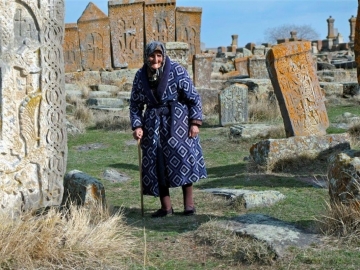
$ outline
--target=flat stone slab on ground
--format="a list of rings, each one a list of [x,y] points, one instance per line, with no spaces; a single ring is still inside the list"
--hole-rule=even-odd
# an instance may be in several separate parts
[[[124,182],[130,179],[130,177],[114,169],[106,169],[103,173],[103,177],[104,179],[115,183]]]
[[[230,221],[218,221],[219,227],[231,230],[241,236],[251,237],[251,238],[265,242],[279,257],[283,257],[286,253],[287,249],[291,247],[306,248],[313,244],[321,242],[320,235],[307,232],[298,228],[292,224],[274,218],[266,215],[258,214],[246,214],[237,217]]]
[[[277,191],[268,190],[266,191],[256,191],[241,189],[231,189],[214,188],[210,189],[206,189],[202,191],[211,193],[215,195],[219,195],[224,196],[227,198],[232,199],[240,198],[244,200],[245,208],[249,209],[252,208],[259,207],[270,206],[285,198],[285,195]]]
[[[230,127],[230,135],[234,137],[240,137],[245,139],[250,138],[268,138],[271,131],[280,127],[283,128],[283,124],[276,125],[272,124],[237,124],[239,125],[234,125]]]

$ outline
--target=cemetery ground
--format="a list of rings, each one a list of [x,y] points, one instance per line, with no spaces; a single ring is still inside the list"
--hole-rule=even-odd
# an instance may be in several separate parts
[[[151,213],[159,208],[159,198],[144,196],[145,216],[141,216],[139,184],[139,167],[137,143],[132,139],[131,130],[127,128],[120,130],[90,128],[83,134],[69,137],[68,171],[77,169],[101,180],[105,187],[107,202],[112,208],[121,209],[126,223],[131,229],[137,240],[132,259],[127,260],[127,268],[132,269],[356,269],[360,263],[358,233],[356,223],[360,220],[355,217],[351,224],[347,224],[345,209],[342,218],[329,209],[328,189],[319,187],[316,182],[326,181],[327,166],[326,161],[299,159],[283,166],[277,172],[267,173],[262,172],[247,160],[250,146],[262,138],[257,138],[245,140],[229,137],[229,127],[219,127],[217,116],[208,116],[201,130],[201,140],[209,177],[195,184],[195,200],[197,211],[195,216],[185,217],[180,214],[183,210],[181,188],[170,189],[175,215],[166,218],[154,219],[150,218]],[[293,247],[284,258],[274,259],[274,253],[265,244],[221,229],[215,225],[217,220],[227,220],[246,213],[261,213],[293,224],[309,231],[321,234],[323,241],[305,249]],[[204,188],[222,188],[245,189],[258,191],[275,190],[285,195],[286,199],[269,207],[245,209],[242,203],[204,192]],[[360,116],[357,101],[351,103],[331,105],[327,108],[330,121],[334,123],[344,121],[343,115],[346,111],[354,116]],[[103,179],[102,175],[105,168],[115,169],[131,179],[117,184]],[[357,141],[359,135],[356,126],[352,129],[353,141],[352,148],[358,148]],[[347,131],[333,126],[328,129],[328,133],[339,133]],[[85,145],[98,145],[87,151],[78,150]],[[275,118],[274,125],[282,127],[281,120]]]

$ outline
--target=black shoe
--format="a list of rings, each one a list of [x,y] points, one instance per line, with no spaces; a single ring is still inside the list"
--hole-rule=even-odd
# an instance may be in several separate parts
[[[161,209],[158,210],[151,215],[152,218],[157,218],[164,217],[168,215],[172,215],[174,212],[172,207],[169,211],[168,211]]]
[[[196,209],[194,206],[191,210],[187,210],[185,209],[183,213],[183,215],[188,216],[194,215],[196,213]]]

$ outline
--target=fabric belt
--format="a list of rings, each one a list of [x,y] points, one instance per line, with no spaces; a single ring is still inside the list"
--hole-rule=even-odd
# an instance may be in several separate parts
[[[175,107],[177,102],[175,101],[174,101],[163,104],[150,105],[149,104],[148,109],[153,110],[155,110],[155,114],[158,116],[171,116],[170,135],[173,136],[174,132],[174,119]]]

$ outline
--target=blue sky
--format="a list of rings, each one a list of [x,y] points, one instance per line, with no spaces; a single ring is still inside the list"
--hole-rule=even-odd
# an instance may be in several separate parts
[[[328,29],[326,20],[331,16],[335,19],[334,26],[343,37],[345,42],[349,41],[350,29],[349,19],[353,16],[357,16],[358,1],[354,0],[219,0],[176,0],[176,7],[202,7],[201,40],[207,48],[215,48],[221,46],[229,46],[231,43],[231,35],[238,34],[238,46],[242,47],[249,42],[253,42],[258,44],[264,42],[264,37],[266,29],[286,24],[305,25],[309,25],[320,34],[320,39],[325,39],[328,33]],[[86,0],[65,0],[65,23],[73,23],[77,21],[90,1]],[[108,14],[108,0],[91,0],[106,14]]]

